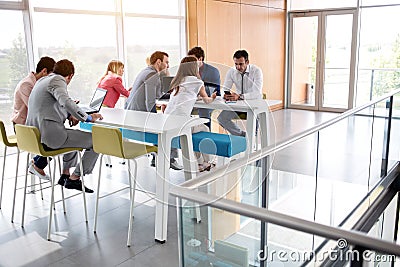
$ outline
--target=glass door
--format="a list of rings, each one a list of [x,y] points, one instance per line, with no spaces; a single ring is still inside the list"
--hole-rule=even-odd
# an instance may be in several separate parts
[[[327,111],[344,111],[353,107],[354,89],[355,57],[355,33],[353,25],[356,25],[356,19],[355,10],[341,10],[339,11],[316,11],[304,13],[290,13],[289,18],[289,47],[288,96],[290,108],[296,108]]]

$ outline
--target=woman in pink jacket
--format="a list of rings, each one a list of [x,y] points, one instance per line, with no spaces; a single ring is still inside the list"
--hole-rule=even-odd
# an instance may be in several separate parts
[[[108,91],[104,101],[103,105],[107,107],[114,108],[116,103],[121,95],[128,97],[130,90],[125,89],[122,83],[122,76],[124,72],[124,65],[121,61],[113,60],[108,64],[107,71],[105,74],[100,80],[98,84],[98,87],[105,89]]]

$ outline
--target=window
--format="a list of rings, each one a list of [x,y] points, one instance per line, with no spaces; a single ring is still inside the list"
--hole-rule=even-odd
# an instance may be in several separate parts
[[[30,72],[27,66],[36,66],[37,60],[43,56],[53,57],[56,61],[65,58],[69,59],[74,63],[76,73],[69,86],[69,92],[72,97],[78,99],[82,102],[88,102],[99,80],[106,71],[107,65],[110,60],[116,59],[125,63],[125,70],[124,79],[125,87],[130,87],[139,71],[146,66],[146,57],[156,50],[165,51],[170,55],[170,63],[176,66],[186,49],[184,25],[185,19],[184,0],[150,0],[146,1],[112,0],[99,1],[95,0],[26,0],[32,8],[28,11],[22,1],[0,1],[0,17],[2,37],[0,41],[0,62],[2,69],[0,76],[0,102],[9,104],[0,106],[1,117],[5,122],[9,121],[13,92],[16,83]],[[26,16],[25,21],[29,24],[29,17],[34,24],[24,28],[23,14],[27,14],[33,10],[31,16]],[[32,29],[32,42],[26,42],[25,36],[29,36],[30,32],[25,33],[23,29]],[[123,15],[119,7],[121,2]],[[120,102],[117,107],[123,107]]]
[[[159,50],[169,54],[170,67],[178,65],[181,59],[180,50],[180,34],[179,27],[180,21],[177,19],[142,18],[134,17],[125,17],[125,39],[127,46],[128,65],[129,67],[128,79],[131,83],[130,86],[132,85],[135,77],[146,65],[146,57],[150,57],[153,52]]]
[[[74,98],[78,99],[83,103],[88,103],[93,93],[96,88],[97,82],[106,71],[108,62],[113,59],[118,59],[117,48],[115,19],[113,16],[74,14],[69,14],[47,13],[37,12],[34,18],[35,39],[38,47],[40,56],[48,56],[52,57],[57,61],[65,58],[70,60],[74,63],[75,69],[75,74],[69,86],[69,94]]]
[[[66,0],[68,1],[62,0],[33,0],[32,3],[34,7],[43,7],[48,8],[67,9],[85,10],[108,11],[114,11],[115,7],[115,4],[113,0],[100,1],[98,0]]]
[[[360,105],[376,97],[400,87],[400,63],[398,59],[400,56],[400,29],[394,25],[400,25],[400,5],[395,6],[370,8],[363,8],[361,14],[360,42],[359,53],[359,70],[357,88],[357,95],[356,104]]]
[[[0,104],[0,113],[1,119],[5,124],[8,132],[12,132],[10,116],[12,111],[14,90],[17,83],[28,74],[27,54],[23,23],[22,15],[22,11],[14,11],[0,10],[0,31],[2,35],[0,39]]]

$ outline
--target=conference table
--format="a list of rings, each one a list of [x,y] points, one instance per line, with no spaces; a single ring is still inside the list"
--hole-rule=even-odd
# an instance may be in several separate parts
[[[197,162],[194,157],[192,139],[191,127],[205,123],[209,121],[208,119],[145,112],[103,107],[100,112],[104,118],[95,122],[105,125],[118,127],[145,133],[152,133],[158,135],[158,148],[156,170],[156,202],[155,225],[155,240],[162,243],[166,241],[167,235],[168,202],[169,190],[170,154],[171,146],[171,142],[174,137],[180,136],[180,141],[183,158],[184,174],[186,180],[195,178],[197,170]]]
[[[252,152],[254,147],[255,142],[256,122],[258,117],[260,126],[261,146],[264,147],[269,144],[268,139],[269,138],[267,125],[268,119],[269,106],[280,104],[283,101],[277,100],[271,100],[259,99],[245,100],[231,101],[233,102],[225,101],[222,97],[218,96],[213,102],[207,104],[202,100],[196,101],[194,107],[197,108],[204,108],[218,110],[222,110],[242,112],[246,112],[247,115],[246,124],[247,139],[248,143],[246,152],[247,154]],[[163,104],[167,105],[169,100],[159,100],[155,103],[159,105]]]

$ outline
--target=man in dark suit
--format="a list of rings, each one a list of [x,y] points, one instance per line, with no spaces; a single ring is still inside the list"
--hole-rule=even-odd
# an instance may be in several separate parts
[[[205,55],[204,50],[200,47],[194,47],[188,51],[188,55],[196,57],[199,63],[199,72],[202,79],[204,83],[206,92],[209,97],[216,91],[217,96],[220,96],[220,74],[219,70],[210,64],[204,63]],[[212,109],[205,109],[199,108],[198,113],[200,118],[206,118],[210,120],[211,116]],[[205,123],[210,129],[211,122]]]

